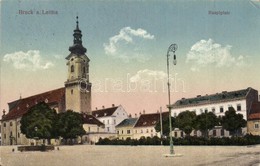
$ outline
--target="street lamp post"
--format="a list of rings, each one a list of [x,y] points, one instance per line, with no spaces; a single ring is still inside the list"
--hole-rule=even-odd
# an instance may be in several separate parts
[[[37,142],[38,138],[37,135],[38,127],[36,125],[34,129],[35,131],[35,137],[36,145],[37,147]]]
[[[169,105],[168,103],[169,115],[169,126],[170,130],[169,134],[170,138],[170,155],[174,155],[175,154],[174,151],[173,147],[172,132],[172,127],[171,110],[172,106],[171,105],[170,90],[170,86],[169,69],[169,60],[170,54],[168,53],[173,52],[174,56],[173,54],[173,64],[176,65],[176,58],[175,51],[176,51],[178,47],[177,44],[171,44],[169,48],[168,47],[167,56],[167,74],[168,78],[167,79],[168,83],[167,81],[168,89],[168,97]]]

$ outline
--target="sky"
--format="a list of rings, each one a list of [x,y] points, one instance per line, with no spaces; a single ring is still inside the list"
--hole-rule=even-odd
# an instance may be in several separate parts
[[[236,0],[222,1],[217,0],[183,1],[179,0],[145,1],[121,1],[117,0],[103,1],[95,0],[81,1],[52,0],[38,1],[26,0],[13,1],[1,0],[0,45],[0,102],[1,116],[3,108],[8,110],[8,102],[40,93],[58,88],[63,87],[67,76],[67,69],[65,57],[70,53],[68,49],[73,43],[73,31],[76,25],[76,16],[79,16],[79,26],[83,35],[83,44],[87,49],[87,55],[90,59],[90,82],[92,82],[92,109],[111,106],[112,104],[121,105],[131,114],[138,113],[144,110],[148,113],[156,112],[161,107],[164,112],[168,103],[167,88],[167,72],[166,67],[168,47],[172,44],[177,44],[178,48],[175,53],[177,58],[177,64],[173,65],[173,52],[169,52],[171,92],[171,104],[179,99],[220,92],[244,89],[251,87],[260,91],[259,67],[260,63],[260,0]]]

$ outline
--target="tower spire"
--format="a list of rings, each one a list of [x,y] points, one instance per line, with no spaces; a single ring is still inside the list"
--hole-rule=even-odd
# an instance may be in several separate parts
[[[74,36],[73,45],[74,46],[69,47],[69,51],[72,53],[79,55],[81,55],[85,54],[87,50],[82,44],[82,36],[80,28],[79,30],[79,25],[78,16],[76,16],[76,29],[74,31],[73,38]]]
[[[78,23],[78,16],[76,16],[77,21],[76,22],[76,30],[79,30],[79,26],[78,25],[79,21]]]

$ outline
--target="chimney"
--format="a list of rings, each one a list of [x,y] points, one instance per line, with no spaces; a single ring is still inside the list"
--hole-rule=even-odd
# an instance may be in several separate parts
[[[157,113],[159,113],[159,110],[157,110]]]
[[[3,113],[2,118],[4,118],[6,112],[4,108],[3,110]]]
[[[143,114],[145,114],[145,110],[143,110]]]
[[[102,108],[105,109],[105,106],[103,104]]]
[[[112,104],[112,107],[115,107],[115,104]]]
[[[141,116],[141,112],[139,112],[140,117]]]
[[[132,115],[130,113],[128,117],[131,118],[132,118]]]
[[[137,114],[135,112],[135,118],[137,118]]]
[[[98,110],[98,107],[96,107],[96,110]]]

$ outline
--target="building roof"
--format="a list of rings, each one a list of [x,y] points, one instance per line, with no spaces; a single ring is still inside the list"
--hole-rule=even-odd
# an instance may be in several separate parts
[[[260,112],[256,113],[249,114],[248,119],[249,120],[260,120]]]
[[[208,95],[203,96],[199,95],[197,97],[191,98],[186,98],[188,99],[183,98],[177,101],[173,104],[173,108],[181,107],[185,107],[193,105],[200,105],[214,103],[229,101],[236,100],[245,99],[250,90],[252,90],[252,88],[249,88],[241,90],[226,92],[228,91],[222,91],[224,92]]]
[[[103,117],[110,116],[116,111],[119,106],[113,106],[115,107],[105,108],[98,110],[92,111],[92,115],[96,117]]]
[[[65,88],[61,88],[57,89],[46,92],[32,96],[26,98],[22,98],[12,102],[8,103],[9,107],[9,112],[1,118],[3,119],[1,120],[8,120],[16,118],[22,117],[22,115],[26,113],[29,109],[31,107],[37,104],[37,103],[44,102],[48,104],[50,106],[58,104],[65,96]]]
[[[103,126],[105,125],[92,115],[84,114],[82,114],[83,123],[86,124],[93,124],[99,126]]]
[[[256,113],[260,113],[260,102],[253,102],[250,109],[250,114]]]
[[[142,114],[138,119],[134,127],[146,127],[155,126],[157,123],[158,122],[160,121],[160,113],[155,113],[151,114]],[[164,118],[168,118],[169,116],[169,112],[163,112],[162,115],[163,120]]]
[[[115,127],[127,127],[134,126],[134,125],[136,122],[138,118],[127,118],[129,119],[125,119],[120,123]]]

